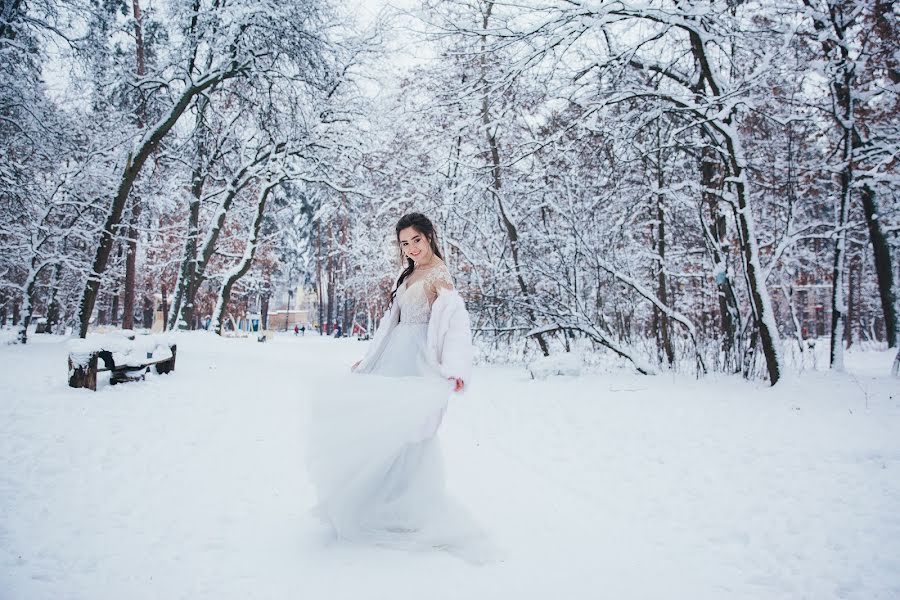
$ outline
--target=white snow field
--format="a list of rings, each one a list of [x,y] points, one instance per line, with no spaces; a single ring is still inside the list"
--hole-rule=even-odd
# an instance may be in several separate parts
[[[347,366],[364,348],[360,341],[284,336],[265,344],[198,333],[179,335],[176,372],[121,386],[101,385],[96,393],[66,387],[66,342],[37,335],[29,346],[0,346],[0,596],[3,600],[274,599],[654,599],[900,599],[900,381],[889,378],[890,352],[847,353],[848,374],[813,372],[787,378],[775,388],[731,377],[641,376],[626,372],[531,380],[522,368],[477,367],[469,392],[452,400],[441,434],[450,488],[478,518],[502,552],[502,560],[475,566],[443,551],[416,553],[332,542],[326,529],[307,512],[314,499],[304,471],[303,423],[308,384],[312,376],[347,377]]]

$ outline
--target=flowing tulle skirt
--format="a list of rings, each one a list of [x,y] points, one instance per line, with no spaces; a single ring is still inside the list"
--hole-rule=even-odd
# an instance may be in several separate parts
[[[447,494],[440,448],[436,435],[448,404],[453,383],[439,376],[424,360],[425,326],[400,324],[392,333],[382,354],[365,374],[347,375],[338,382],[328,383],[315,394],[309,424],[308,470],[319,499],[313,512],[332,528],[337,538],[412,550],[438,548],[450,550],[476,562],[486,560],[488,553],[483,533],[465,509]]]

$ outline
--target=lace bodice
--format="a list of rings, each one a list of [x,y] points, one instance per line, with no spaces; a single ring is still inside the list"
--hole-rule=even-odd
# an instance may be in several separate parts
[[[397,294],[400,311],[400,323],[409,323],[428,324],[431,312],[431,306],[437,296],[437,289],[441,287],[452,288],[452,282],[446,265],[442,264],[427,271],[425,275],[411,284],[404,282]]]

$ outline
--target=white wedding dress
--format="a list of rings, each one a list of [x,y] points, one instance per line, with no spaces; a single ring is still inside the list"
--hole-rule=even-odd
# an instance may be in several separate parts
[[[402,284],[395,298],[400,310],[400,321],[386,339],[383,352],[358,375],[347,376],[337,388],[317,397],[310,420],[308,468],[319,499],[313,512],[332,528],[337,538],[412,550],[442,548],[478,563],[488,559],[484,535],[465,509],[447,494],[437,433],[451,395],[453,383],[442,377],[426,357],[427,331],[435,282],[450,283],[446,267],[441,265],[411,285]]]

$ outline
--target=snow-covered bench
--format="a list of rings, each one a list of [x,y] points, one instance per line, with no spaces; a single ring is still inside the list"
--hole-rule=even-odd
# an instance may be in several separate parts
[[[573,353],[567,352],[553,355],[546,357],[541,357],[528,364],[528,369],[532,379],[545,379],[551,376],[581,376],[583,368],[583,361],[580,355]]]
[[[127,333],[122,335],[109,334],[71,341],[69,346],[68,367],[69,387],[86,388],[96,391],[98,372],[111,371],[110,383],[114,385],[118,383],[143,380],[150,367],[155,366],[156,372],[162,374],[174,371],[177,345],[166,335],[136,335]],[[98,362],[103,361],[103,367],[99,367]]]

